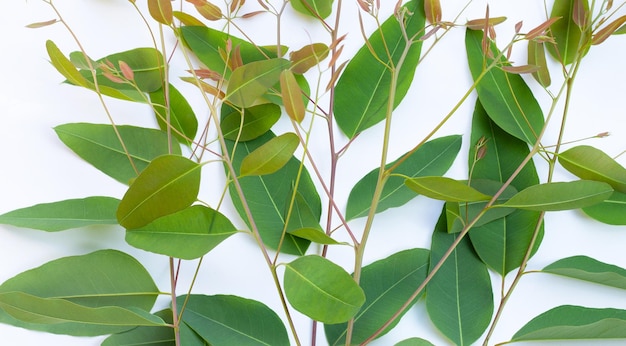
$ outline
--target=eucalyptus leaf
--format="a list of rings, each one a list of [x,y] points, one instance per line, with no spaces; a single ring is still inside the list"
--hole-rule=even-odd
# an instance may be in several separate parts
[[[322,231],[318,229],[312,228],[301,228],[287,231],[291,235],[314,242],[320,244],[328,245],[332,245],[341,244],[332,238]]]
[[[461,147],[461,135],[452,135],[434,139],[423,144],[419,149],[407,156],[405,160],[396,167],[393,173],[413,177],[443,175],[451,166]],[[346,208],[346,218],[350,220],[359,217],[366,216],[369,212],[380,169],[373,169],[356,183],[350,193]],[[389,208],[397,207],[405,204],[417,195],[404,184],[404,177],[390,175],[384,187],[377,208],[377,212],[381,212]],[[398,160],[386,165],[387,170]]]
[[[278,105],[271,103],[266,103],[246,108],[240,111],[234,108],[228,107],[223,107],[223,118],[220,125],[225,138],[234,141],[247,141],[257,138],[270,130],[273,125],[277,122],[281,115],[281,110]]]
[[[179,142],[187,145],[191,144],[196,135],[198,125],[198,121],[192,108],[182,94],[170,83],[167,90],[167,100],[165,96],[165,89],[162,88],[149,94],[150,100],[152,102],[155,112],[155,116],[160,128],[167,133],[168,127],[171,127],[171,133]],[[169,113],[167,110],[169,105]]]
[[[337,124],[343,133],[350,138],[354,138],[360,132],[375,125],[386,118],[387,104],[393,92],[394,108],[401,102],[411,85],[421,52],[422,41],[406,42],[404,34],[411,38],[416,38],[422,35],[424,27],[425,18],[422,0],[412,0],[405,5],[404,30],[400,26],[398,19],[392,15],[368,39],[367,44],[363,45],[347,65],[336,85],[334,104],[333,108]],[[395,90],[391,90],[392,74],[390,67],[397,66],[401,57],[406,53],[405,59],[399,70],[395,71],[397,78],[397,84]]]
[[[355,317],[354,327],[351,342],[358,345],[363,342],[375,332],[405,303],[425,279],[427,274],[429,262],[429,251],[424,249],[411,249],[398,252],[386,258],[363,267],[360,280],[360,284],[366,296],[365,302]],[[347,323],[340,324],[325,324],[325,331],[326,337],[330,345],[343,345],[345,342]],[[401,317],[399,317],[380,335],[384,334],[396,326]],[[414,301],[420,300],[421,294]],[[405,309],[402,316],[409,310]]]
[[[261,345],[274,346],[289,345],[289,339],[283,323],[277,314],[261,302],[230,295],[215,295],[211,296],[201,295],[192,295],[188,296],[178,296],[177,301],[177,307],[185,306],[181,320],[210,345]]]
[[[229,81],[228,86],[226,99],[236,106],[243,107],[250,107],[264,94],[274,85],[278,83],[282,71],[288,69],[290,65],[290,61],[283,59],[277,58],[276,59],[262,60],[248,63],[234,70]]]
[[[200,183],[200,165],[184,157],[175,155],[163,155],[153,160],[137,178],[128,189],[119,205],[116,216],[120,225],[128,229],[136,229],[146,225],[158,218],[181,210],[189,206],[196,200]]]
[[[560,17],[562,18],[550,26],[550,33],[556,44],[549,44],[545,46],[554,59],[566,65],[573,63],[579,54],[585,55],[587,51],[581,52],[580,49],[586,45],[583,39],[586,36],[590,37],[589,33],[584,33],[574,20],[574,14],[577,3],[581,3],[585,12],[589,14],[589,5],[587,0],[555,0],[550,14],[550,18],[555,18]],[[591,18],[586,19],[591,21]]]
[[[0,223],[52,232],[93,225],[102,224],[117,224],[115,213],[120,201],[116,198],[95,196],[82,199],[72,199],[55,202],[34,205],[29,207],[19,209],[0,215]]]
[[[626,310],[607,308],[602,309],[568,305],[564,305],[549,310],[534,318],[514,334],[512,341],[551,340],[596,339],[617,339],[626,338]]]
[[[599,284],[618,288],[622,289],[626,289],[626,269],[610,264],[604,263],[592,258],[585,256],[574,256],[559,260],[543,268],[542,272],[550,273],[587,281]]]
[[[626,193],[626,169],[607,154],[596,148],[585,145],[581,146],[577,146],[559,154],[558,159],[560,164],[567,170],[581,179],[594,180],[605,182],[611,185],[617,192]]]
[[[521,191],[506,202],[500,206],[538,211],[554,211],[576,209],[587,207],[602,202],[611,196],[613,190],[610,185],[606,183],[588,180],[577,180],[579,181],[546,183],[532,186]]]
[[[445,177],[438,177],[426,176],[424,177],[418,177],[405,180],[405,185],[416,192],[430,198],[452,202],[464,202],[483,201],[491,199],[491,196],[484,194],[463,182]]]
[[[286,165],[292,157],[300,142],[298,136],[293,133],[289,132],[273,138],[265,143],[243,158],[240,169],[240,176],[259,175],[264,175],[274,173]]]
[[[170,149],[168,143],[167,133],[158,130],[125,125],[119,125],[115,127],[111,125],[83,123],[71,123],[58,126],[54,128],[60,140],[80,157],[107,175],[124,184],[128,184],[131,180],[136,178],[154,158],[170,153],[175,154],[181,154],[180,146],[174,141]],[[123,146],[120,140],[124,142]]]
[[[426,340],[421,338],[415,337],[407,339],[406,339],[399,342],[394,345],[395,346],[434,346],[433,344]]]
[[[172,346],[175,342],[174,330],[171,326],[159,327],[147,327],[138,327],[131,330],[120,333],[114,334],[106,338],[101,344],[101,346],[135,346],[148,344],[152,346]],[[169,309],[164,309],[153,314],[162,319],[165,323],[172,324],[172,311]],[[198,345],[185,340],[185,345]],[[185,327],[185,325],[181,323],[181,329]],[[202,342],[199,346],[205,346]]]
[[[365,301],[365,296],[361,288],[343,268],[323,257],[315,255],[310,255],[301,257],[285,265],[284,284],[285,294],[290,304],[298,311],[315,320],[330,324],[347,322],[357,313]]]
[[[585,214],[601,222],[612,225],[626,225],[626,194],[615,191],[609,198],[604,201],[589,207],[586,207],[582,209]]]
[[[300,13],[305,14],[311,16],[315,18],[319,18],[323,19],[328,17],[332,13],[333,0],[294,0],[290,2],[293,8]]]

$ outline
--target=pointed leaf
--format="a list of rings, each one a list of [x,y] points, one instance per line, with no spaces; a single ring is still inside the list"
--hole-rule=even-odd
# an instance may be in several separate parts
[[[357,313],[365,301],[365,296],[362,290],[345,270],[336,264],[320,256],[310,255],[298,258],[285,266],[284,283],[284,289],[288,300],[295,309],[315,320],[330,324],[346,322]]]
[[[559,260],[543,268],[543,272],[566,276],[577,279],[622,289],[626,289],[626,269],[613,265],[601,262],[595,259],[585,256],[574,256]]]
[[[137,173],[134,168],[139,172],[143,171],[150,161],[159,156],[169,153],[167,134],[158,130],[124,125],[114,128],[110,125],[82,123],[58,125],[54,129],[61,141],[83,159],[104,173],[124,184],[128,184],[130,180],[137,177]],[[171,149],[172,154],[180,154],[180,146],[175,144]],[[120,138],[123,140],[124,146],[120,143]],[[131,165],[128,156],[133,160]],[[116,133],[116,128],[120,137]]]
[[[319,223],[319,216],[314,212],[312,204],[311,206],[301,193],[296,191],[295,197],[292,203],[291,202],[286,205],[284,215],[288,215],[289,219],[287,222],[286,231],[291,234],[296,235],[296,233],[309,233],[305,230],[308,229],[315,230],[324,235],[325,234]],[[302,238],[308,239],[306,236]]]
[[[303,74],[311,68],[316,65],[327,57],[329,53],[329,48],[326,44],[322,43],[316,43],[307,45],[296,51],[290,53],[289,58],[292,64],[290,70],[297,74]]]
[[[586,180],[581,180],[570,182],[558,182],[541,184],[529,187],[521,191],[506,202],[499,206],[517,208],[526,210],[543,211],[552,211],[576,209],[587,207],[601,202],[610,197],[613,192],[611,186],[605,183],[601,182]]]
[[[533,78],[541,85],[544,87],[550,86],[551,80],[549,70],[547,64],[545,52],[544,43],[535,41],[528,41],[528,63],[539,67],[539,69],[532,73]]]
[[[164,216],[141,228],[128,230],[126,234],[126,241],[133,246],[148,251],[172,257],[184,259],[193,259],[198,258],[206,254],[224,240],[238,231],[235,227],[223,214],[207,207],[196,205],[172,214]]]
[[[101,344],[101,346],[136,346],[144,344],[148,344],[154,346],[172,346],[175,342],[174,329],[170,326],[163,327],[138,327],[131,330],[120,333],[114,334],[106,338]],[[172,323],[172,311],[169,309],[164,309],[153,314],[171,325]],[[200,346],[204,346],[204,343],[196,344],[189,343],[189,340],[185,340],[185,345]],[[180,325],[181,329],[186,326],[184,323]]]
[[[294,9],[299,12],[316,18],[326,18],[332,13],[333,0],[294,0],[290,2]]]
[[[589,207],[583,208],[583,212],[594,219],[607,224],[614,225],[626,225],[626,194],[615,191],[609,198],[602,202]]]
[[[593,339],[609,339],[626,338],[626,310],[622,310],[609,308],[603,309],[582,307],[578,306],[564,305],[549,310],[534,318],[525,325],[513,336],[512,341],[543,340]]]
[[[299,144],[299,137],[293,133],[289,132],[270,140],[246,156],[241,163],[240,176],[257,175],[264,175],[274,173],[283,167],[292,157]]]
[[[298,228],[300,229],[290,230],[286,232],[300,238],[305,239],[318,244],[331,245],[343,244],[338,242],[320,230],[315,228]]]
[[[168,97],[166,102],[166,100],[163,88],[149,94],[150,100],[153,105],[157,122],[162,130],[166,132],[168,127],[172,126],[171,134],[178,139],[179,143],[184,143],[189,146],[197,134],[198,121],[192,108],[182,94],[171,84],[168,87]],[[169,119],[166,110],[169,104]],[[168,118],[169,124],[167,122]]]
[[[249,63],[238,68],[233,72],[229,81],[227,95],[227,99],[236,106],[243,107],[251,107],[257,100],[257,99],[267,92],[269,88],[278,82],[282,71],[288,68],[290,64],[288,60],[278,58],[267,60],[257,61]]]
[[[543,113],[531,90],[519,75],[506,72],[497,68],[491,68],[478,83],[476,88],[479,100],[489,116],[500,128],[531,145],[535,143],[538,135],[542,130],[544,123]],[[466,30],[466,48],[471,72],[475,81],[483,72],[484,57],[482,45],[483,35],[482,31]],[[499,52],[494,43],[490,41],[490,48],[493,56],[498,56]],[[501,58],[500,64],[506,65],[506,60]],[[487,64],[491,63],[488,58]]]
[[[392,15],[382,24],[381,29],[374,32],[347,65],[336,86],[334,109],[335,117],[340,130],[350,138],[382,121],[386,117],[387,104],[390,98],[392,75],[389,66],[397,65],[404,52],[406,45],[404,34],[396,17]],[[406,94],[411,83],[420,57],[422,42],[418,40],[410,46],[400,70],[396,72],[398,80],[393,104],[394,108],[400,103]],[[411,1],[406,4],[407,11],[403,23],[408,37],[413,37],[420,34],[424,29],[425,17],[422,1]],[[370,47],[374,50],[375,55],[370,51]]]
[[[405,180],[405,184],[414,191],[425,196],[430,198],[452,202],[468,202],[485,200],[489,200],[491,197],[482,193],[463,182],[445,177],[419,177]]]
[[[46,43],[46,48],[52,64],[58,72],[62,74],[66,78],[73,84],[85,87],[87,87],[90,85],[89,81],[84,78],[72,63],[60,50],[53,41],[49,40]]]
[[[281,93],[286,112],[293,121],[300,122],[304,119],[305,113],[305,107],[302,98],[302,92],[291,70],[283,70],[280,76]]]
[[[425,143],[395,169],[394,173],[412,177],[443,175],[451,166],[461,147],[461,136],[453,135],[435,139]],[[366,216],[369,212],[378,175],[380,169],[374,169],[358,181],[351,190],[346,209],[346,216],[348,220],[359,217]],[[415,193],[404,184],[404,178],[391,175],[387,181],[383,189],[376,212],[381,212],[389,208],[401,206],[416,197]],[[385,166],[389,169],[397,160]]]
[[[494,306],[490,277],[486,266],[476,255],[468,238],[463,238],[453,252],[427,286],[426,301],[427,312],[434,325],[448,338],[457,345],[470,345],[481,336],[490,323]],[[447,234],[445,216],[442,214],[433,233],[432,240],[430,264],[431,268],[439,261],[458,235]]]
[[[581,41],[583,33],[580,27],[576,24],[575,17],[576,7],[578,0],[555,0],[550,15],[551,18],[561,17],[562,19],[554,23],[550,28],[551,35],[556,43],[556,50],[552,43],[546,46],[549,53],[558,61],[566,65],[571,64],[576,59],[580,49],[587,43]],[[588,0],[580,0],[585,12],[589,12]]]
[[[611,185],[618,192],[626,193],[626,169],[605,153],[598,149],[590,146],[583,145],[574,147],[560,154],[559,155],[559,163],[570,172],[582,179],[595,180],[605,182]]]
[[[506,21],[507,17],[501,16],[499,17],[495,17],[483,18],[468,20],[465,25],[468,29],[475,30],[482,30],[487,26],[492,27],[502,23]]]
[[[94,197],[96,196],[82,199],[73,199],[49,203],[39,204],[29,207],[19,209],[0,215],[0,223],[52,232],[99,224],[117,224],[117,220],[115,216],[115,212],[120,201],[117,199],[109,197]]]
[[[158,22],[167,25],[171,25],[173,18],[172,9],[172,5],[170,0],[148,0],[148,8],[151,16]]]
[[[442,14],[441,5],[439,0],[424,0],[424,6],[425,16],[429,23],[434,24],[438,24],[441,20]]]
[[[368,338],[404,304],[426,278],[429,260],[429,251],[424,249],[412,249],[402,251],[363,267],[360,282],[366,297],[365,303],[355,317],[352,339],[352,344],[360,344]],[[346,323],[340,324],[325,324],[326,337],[330,345],[345,345]],[[389,331],[399,322],[400,317],[381,334],[382,335]],[[416,298],[415,302],[420,299],[421,295]]]
[[[261,302],[230,295],[216,295],[212,296],[198,295],[177,297],[177,307],[185,306],[181,320],[210,345],[252,345],[285,346],[289,345],[289,339],[285,327],[277,314]]]
[[[173,155],[163,155],[153,160],[131,185],[121,201],[117,211],[117,217],[120,225],[128,229],[140,228],[160,217],[174,213],[189,206],[196,200],[200,183],[200,165],[181,156]]]
[[[281,111],[279,106],[271,103],[266,103],[246,108],[241,111],[228,107],[226,108],[226,112],[222,114],[223,118],[220,125],[225,138],[234,141],[246,141],[254,139],[268,132],[280,117]]]

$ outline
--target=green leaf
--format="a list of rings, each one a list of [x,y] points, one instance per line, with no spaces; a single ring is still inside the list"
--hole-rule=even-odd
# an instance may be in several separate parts
[[[171,25],[173,20],[172,5],[169,0],[148,0],[148,7],[151,17],[161,24]]]
[[[481,336],[490,323],[494,306],[490,277],[486,266],[476,255],[468,238],[463,238],[427,286],[426,303],[427,312],[434,325],[448,338],[457,345],[470,345]],[[454,242],[457,234],[447,234],[445,216],[442,214],[435,228],[432,238],[430,266],[431,270]]]
[[[60,50],[53,41],[49,40],[46,43],[46,48],[52,64],[58,72],[62,74],[70,83],[81,86],[86,87],[90,87],[90,82],[81,75],[74,65]]]
[[[129,329],[132,325],[116,326],[114,320],[110,326],[105,323],[100,325],[80,322],[53,323],[49,318],[55,313],[50,306],[67,307],[76,313],[76,315],[56,315],[60,319],[80,318],[85,310],[87,314],[94,312],[88,308],[117,307],[123,310],[109,310],[129,317],[140,310],[149,311],[153,306],[159,291],[149,274],[139,262],[127,254],[113,250],[102,250],[85,255],[60,258],[19,274],[0,285],[0,293],[18,293],[28,295],[23,297],[6,295],[2,304],[8,304],[11,311],[0,311],[0,322],[34,330],[46,331],[51,333],[88,336],[114,333]],[[33,314],[38,311],[50,315],[43,320],[32,320]],[[25,310],[19,315],[13,310],[21,304],[35,304],[34,308],[22,306]],[[147,311],[136,318],[153,320],[145,316]],[[13,313],[13,317],[6,312]]]
[[[478,98],[489,116],[498,126],[508,133],[533,146],[535,142],[544,125],[543,113],[531,90],[520,75],[506,72],[499,68],[495,67],[488,70],[476,86]],[[483,32],[467,29],[465,42],[472,77],[476,81],[483,72],[484,56],[482,46]],[[490,42],[491,51],[494,56],[499,56],[500,53],[494,43]],[[505,59],[501,58],[499,64],[507,64]],[[491,60],[487,58],[487,64],[492,64]]]
[[[477,100],[473,116],[468,167],[472,167],[472,181],[479,179],[487,179],[504,183],[517,169],[524,160],[530,151],[526,143],[510,135],[498,127],[486,114],[481,104]],[[482,261],[501,275],[505,274],[519,267],[526,253],[540,218],[540,213],[518,209],[501,219],[495,220],[481,226],[475,226],[469,233],[472,244]],[[521,169],[512,182],[512,186],[519,190],[540,183],[539,178],[532,160]],[[476,144],[482,141],[486,150],[481,159],[474,163],[474,159],[477,155]],[[543,224],[534,243],[533,254],[540,244],[543,236]]]
[[[138,327],[131,330],[109,336],[101,344],[101,346],[136,346],[140,345],[163,346],[169,346],[174,345],[175,341],[174,330],[171,326],[165,327]],[[157,311],[154,315],[162,319],[165,323],[172,324],[172,311],[168,309]],[[181,327],[185,326],[183,323]]]
[[[394,173],[411,177],[443,175],[451,166],[461,147],[461,135],[452,135],[435,139],[425,143],[417,150],[406,158],[394,171]],[[375,168],[362,178],[357,183],[352,189],[349,196],[346,209],[346,219],[350,220],[359,217],[366,216],[369,212],[378,175],[379,169]],[[383,189],[376,212],[381,212],[389,208],[397,207],[405,204],[417,195],[404,184],[405,178],[391,175],[388,179]],[[388,170],[397,160],[385,166]]]
[[[261,176],[247,176],[240,179],[240,184],[257,227],[265,244],[276,249],[285,235],[279,251],[290,254],[303,255],[310,244],[307,240],[283,233],[286,228],[286,215],[287,207],[291,201],[294,187],[306,202],[318,223],[321,216],[321,200],[305,167],[300,174],[301,162],[292,157],[286,165],[275,173]],[[255,140],[238,143],[232,159],[235,170],[235,174],[239,174],[238,168],[244,157],[274,137],[274,133],[270,131]],[[250,227],[241,199],[232,185],[229,188],[231,198],[239,214]],[[233,141],[226,141],[229,153],[233,152]],[[295,186],[298,181],[297,189]],[[314,225],[305,225],[309,227]]]
[[[223,215],[217,211],[200,205],[195,205],[175,213],[164,216],[143,227],[136,229],[131,229],[126,232],[126,240],[128,244],[140,249],[172,257],[184,259],[194,259],[203,256],[237,231],[234,225]]]
[[[626,289],[626,269],[613,265],[601,262],[595,259],[585,256],[574,256],[559,260],[543,268],[543,272],[566,276],[577,279],[622,289]]]
[[[303,14],[311,16],[315,18],[327,18],[332,12],[333,0],[294,0],[290,2],[293,8],[293,9]]]
[[[289,68],[290,62],[284,59],[277,58],[266,60],[256,61],[249,63],[237,68],[232,74],[229,80],[226,99],[236,106],[243,107],[250,107],[264,94],[273,86],[279,82],[281,72]]]
[[[287,231],[291,235],[314,242],[319,244],[332,245],[341,244],[320,230],[315,228],[301,228]]]
[[[280,79],[281,94],[286,112],[291,119],[297,122],[301,122],[304,118],[306,110],[304,102],[302,98],[302,91],[299,86],[294,73],[290,70],[285,70],[281,72]]]
[[[206,296],[202,295],[191,295],[177,297],[177,306],[182,307],[188,297],[182,316],[182,321],[210,345],[263,345],[274,346],[289,345],[289,339],[285,328],[281,320],[276,313],[260,302],[235,296],[223,295]]]
[[[363,342],[369,337],[400,309],[425,279],[427,274],[429,261],[429,251],[424,249],[411,249],[398,252],[384,259],[375,262],[364,267],[361,274],[360,285],[365,293],[366,299],[360,310],[356,315],[352,337],[352,344],[359,344]],[[325,325],[326,337],[330,345],[345,345],[345,339],[347,323]],[[381,335],[394,328],[401,318],[397,318]],[[421,294],[413,301],[415,302],[420,299]],[[402,315],[408,311],[407,308]]]
[[[274,173],[286,165],[292,157],[299,144],[299,139],[296,134],[289,132],[272,139],[265,143],[243,158],[241,163],[240,176],[259,175],[264,175]]]
[[[407,339],[406,339],[399,342],[394,345],[395,346],[434,346],[433,344],[428,341],[421,338],[415,337]]]
[[[310,255],[298,258],[285,266],[284,283],[285,295],[292,306],[298,311],[315,320],[330,324],[346,322],[357,313],[365,301],[365,296],[361,288],[343,268],[321,256]]]
[[[594,180],[605,182],[611,185],[618,192],[626,193],[626,169],[607,154],[596,148],[584,145],[574,147],[558,155],[559,163],[567,170],[581,179]]]
[[[486,195],[460,181],[445,177],[439,177],[427,176],[425,177],[418,177],[405,180],[405,185],[416,192],[430,198],[452,202],[468,202],[486,200],[491,199],[491,196]]]
[[[390,100],[392,75],[390,67],[398,64],[407,44],[404,34],[396,17],[392,15],[370,37],[367,44],[363,45],[347,65],[337,83],[335,91],[335,101],[333,109],[337,123],[342,132],[350,138],[354,138],[357,134],[381,121],[386,117],[388,100]],[[413,79],[415,70],[420,59],[422,40],[416,40],[408,49],[405,60],[400,69],[396,73],[398,78],[394,100],[394,108],[400,103],[406,94]],[[425,18],[422,1],[409,1],[405,6],[408,10],[404,18],[404,24],[408,37],[421,36],[424,28]],[[370,47],[374,50],[375,55],[370,51]]]
[[[619,192],[613,192],[613,194],[606,200],[595,205],[588,207],[582,209],[585,214],[601,222],[612,225],[626,225],[626,194]]]
[[[568,65],[575,61],[580,49],[585,43],[581,39],[583,35],[581,28],[574,22],[574,9],[577,1],[581,1],[586,12],[589,13],[589,6],[587,0],[555,0],[551,11],[550,18],[562,17],[561,19],[551,25],[550,31],[553,38],[556,43],[556,50],[554,44],[550,44],[546,45],[548,52],[558,61]]]
[[[117,220],[115,216],[115,212],[120,201],[116,198],[95,196],[82,199],[73,199],[49,203],[39,204],[29,207],[19,209],[0,215],[0,223],[52,232],[99,224],[117,224]]]
[[[547,183],[531,186],[521,191],[510,199],[505,203],[498,206],[538,211],[554,211],[576,209],[587,207],[601,202],[610,197],[613,192],[611,186],[605,183],[601,182],[586,180],[578,180],[580,181]]]
[[[557,307],[545,312],[534,318],[525,325],[513,336],[512,341],[547,340],[558,340],[601,339],[609,339],[626,338],[626,310],[607,308],[603,309],[566,305]]]
[[[225,138],[234,141],[247,141],[257,138],[270,130],[273,125],[277,122],[281,115],[281,110],[278,105],[271,103],[266,103],[246,108],[241,111],[226,106],[226,111],[222,113],[223,119],[220,124],[223,133]]]
[[[200,165],[181,156],[173,155],[165,155],[155,158],[138,177],[129,188],[121,201],[117,211],[117,217],[119,224],[128,229],[134,229],[142,227],[160,217],[179,211],[188,207],[196,200],[200,183]]]
[[[150,99],[155,110],[156,118],[160,128],[167,133],[168,124],[166,121],[168,118],[166,108],[169,103],[169,124],[172,128],[171,132],[173,136],[177,138],[179,142],[187,145],[191,144],[196,135],[198,124],[197,119],[193,110],[185,98],[171,83],[168,88],[168,99],[166,100],[163,88],[150,93]]]
[[[102,124],[78,123],[71,123],[57,126],[54,129],[61,141],[79,156],[99,170],[125,185],[137,177],[138,173],[142,172],[151,160],[169,152],[167,134],[159,130],[123,125],[114,126]],[[181,148],[174,142],[171,149],[172,154],[181,154]],[[123,142],[124,146],[120,143],[120,137]],[[120,136],[116,134],[116,129]]]

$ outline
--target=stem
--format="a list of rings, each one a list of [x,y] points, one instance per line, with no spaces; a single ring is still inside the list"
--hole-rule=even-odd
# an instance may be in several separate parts
[[[171,297],[172,315],[175,340],[175,346],[181,346],[180,339],[180,334],[179,317],[177,309],[176,292],[176,285],[177,281],[175,272],[176,272],[174,264],[174,258],[170,257],[169,259],[170,275]]]

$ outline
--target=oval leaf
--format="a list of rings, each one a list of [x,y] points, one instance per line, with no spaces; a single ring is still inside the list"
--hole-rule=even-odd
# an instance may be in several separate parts
[[[558,158],[561,165],[571,173],[582,179],[602,181],[608,183],[618,192],[626,193],[626,169],[605,153],[598,149],[590,146],[576,146],[560,154]]]
[[[189,206],[196,200],[200,183],[200,165],[181,156],[173,155],[163,155],[153,160],[131,185],[124,196],[117,210],[117,217],[119,224],[128,229],[133,229],[143,227],[158,218],[181,210]]]
[[[320,256],[314,255],[300,257],[286,265],[284,277],[284,287],[287,298],[294,308],[312,319],[330,324],[346,322],[357,313],[365,301],[365,296],[362,290],[345,270],[336,264]]]
[[[153,19],[154,19],[158,22],[163,24],[168,25],[172,24],[173,16],[172,9],[172,5],[170,0],[148,0],[148,6],[149,12]]]
[[[243,107],[250,107],[264,94],[273,86],[278,82],[282,71],[289,68],[290,62],[284,59],[276,58],[277,59],[262,60],[249,63],[237,68],[232,74],[228,84],[227,95],[226,99],[236,106]]]
[[[151,103],[153,104],[156,119],[159,126],[166,133],[169,126],[172,128],[171,133],[180,142],[190,146],[197,133],[198,122],[193,110],[182,94],[171,84],[168,87],[168,96],[167,101],[165,96],[164,87],[158,90],[149,94]],[[169,105],[169,115],[166,110]]]
[[[626,225],[626,194],[619,192],[613,192],[613,194],[605,201],[589,207],[583,208],[583,212],[594,219],[607,224],[614,225]]]
[[[540,184],[524,189],[504,203],[499,206],[538,211],[553,211],[577,209],[587,207],[601,202],[610,197],[613,192],[611,186],[602,182],[583,180],[570,182],[560,182]]]
[[[551,83],[551,79],[546,59],[544,44],[543,42],[532,41],[528,41],[528,64],[538,66],[538,70],[532,73],[533,78],[541,85],[544,87],[549,87]]]
[[[280,106],[270,103],[266,103],[246,108],[241,111],[228,107],[222,110],[223,118],[220,125],[225,138],[234,141],[247,141],[255,139],[269,131],[273,125],[277,122],[281,114]]]
[[[542,272],[550,273],[587,281],[599,284],[618,288],[622,289],[626,289],[626,269],[613,265],[601,262],[595,259],[585,256],[575,256],[559,260],[543,268]]]
[[[327,57],[329,53],[329,47],[322,43],[314,43],[303,47],[297,51],[292,52],[289,54],[289,58],[292,64],[290,70],[297,74],[303,74],[311,68],[316,65]]]
[[[315,18],[326,18],[332,13],[333,0],[292,0],[290,2],[293,8],[300,13],[305,14],[311,16]]]
[[[489,200],[491,196],[484,194],[462,182],[446,177],[436,177],[428,176],[426,177],[419,177],[405,180],[405,184],[411,189],[416,192],[430,198],[452,202],[467,202]]]
[[[286,111],[290,118],[296,122],[300,122],[304,119],[305,113],[305,106],[302,97],[302,92],[291,70],[283,70],[280,76],[280,80],[281,94]]]
[[[241,163],[240,176],[259,175],[264,175],[274,173],[283,167],[292,157],[299,144],[299,139],[296,134],[288,132],[270,140],[246,156]]]

